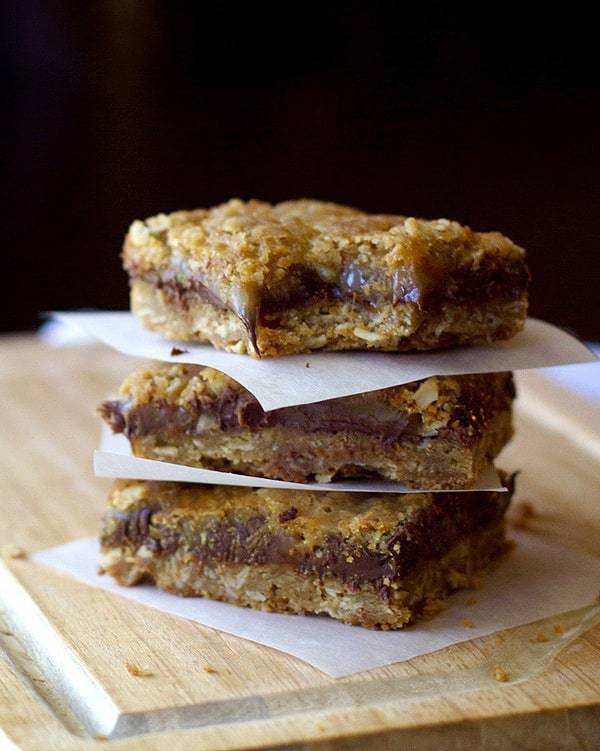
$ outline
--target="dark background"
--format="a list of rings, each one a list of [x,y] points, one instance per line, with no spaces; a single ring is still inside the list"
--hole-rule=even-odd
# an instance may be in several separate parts
[[[498,229],[528,249],[533,275],[532,313],[569,327],[585,337],[600,339],[599,281],[600,190],[599,183],[600,70],[596,23],[569,5],[553,13],[548,6],[531,22],[506,5],[486,5],[461,17],[454,4],[430,5],[416,13],[400,2],[242,4],[140,0],[59,3],[15,0],[6,6],[2,53],[6,107],[1,126],[6,160],[6,199],[2,209],[2,330],[33,328],[42,310],[84,307],[123,308],[127,305],[127,280],[120,269],[119,246],[131,220],[163,211],[212,205],[234,196],[276,200],[306,196],[347,203],[367,210],[456,219],[480,230]]]

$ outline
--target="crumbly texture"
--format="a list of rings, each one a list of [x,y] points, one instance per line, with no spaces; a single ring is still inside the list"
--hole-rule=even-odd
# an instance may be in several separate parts
[[[509,682],[511,679],[511,674],[506,670],[500,666],[495,666],[494,671],[494,679],[499,682]]]
[[[161,588],[185,596],[204,596],[262,610],[292,613],[324,613],[351,624],[383,629],[398,629],[422,615],[433,611],[452,590],[474,584],[483,568],[506,549],[503,518],[512,494],[487,492],[401,495],[300,492],[131,481],[117,481],[112,491],[102,533],[103,569],[126,587],[150,578]]]
[[[194,466],[297,482],[326,481],[349,477],[374,476],[425,489],[453,489],[470,487],[512,436],[512,405],[514,389],[511,373],[437,377],[396,387],[313,404],[284,408],[265,413],[252,395],[235,381],[213,369],[181,364],[157,364],[134,371],[121,386],[120,399],[102,404],[99,411],[115,432],[125,432],[136,456]]]
[[[352,208],[313,200],[290,201],[274,205],[259,201],[232,200],[214,208],[163,214],[132,224],[124,242],[123,263],[130,276],[132,310],[151,328],[178,340],[207,341],[220,348],[264,357],[317,350],[371,349],[389,351],[429,349],[509,338],[522,327],[526,314],[529,276],[522,249],[497,232],[479,233],[445,219],[430,221],[394,215],[370,215]]]

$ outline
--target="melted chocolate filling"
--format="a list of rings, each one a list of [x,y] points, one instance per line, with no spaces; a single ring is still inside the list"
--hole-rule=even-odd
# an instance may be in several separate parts
[[[260,515],[249,518],[230,517],[224,520],[214,520],[200,530],[194,530],[184,515],[176,528],[153,522],[153,516],[160,508],[159,504],[143,507],[132,512],[124,512],[113,509],[108,513],[102,544],[106,547],[120,547],[126,545],[144,545],[157,554],[171,554],[181,548],[188,550],[200,561],[217,561],[236,564],[268,565],[273,564],[290,566],[298,574],[308,577],[331,577],[339,579],[352,590],[366,585],[381,588],[384,579],[397,580],[409,574],[425,561],[441,557],[463,537],[497,523],[502,519],[509,504],[514,490],[514,476],[505,479],[506,493],[481,492],[435,494],[431,503],[415,512],[408,520],[400,521],[395,528],[382,536],[374,551],[334,532],[324,538],[323,543],[308,550],[301,537],[296,537],[282,529],[272,530],[267,519]],[[299,516],[297,509],[290,509],[284,521]]]
[[[328,432],[360,432],[391,440],[409,436],[418,437],[422,418],[417,414],[406,416],[379,404],[344,403],[340,400],[284,408],[265,413],[256,400],[249,396],[232,391],[226,393],[219,401],[206,403],[197,413],[164,403],[156,402],[127,409],[121,401],[105,402],[100,409],[101,414],[114,432],[123,433],[131,440],[145,435],[170,434],[195,434],[203,431],[197,429],[198,418],[201,414],[214,416],[216,426],[221,430],[241,428],[256,430],[268,427],[280,426],[303,433]]]
[[[418,413],[406,414],[388,405],[379,392],[284,408],[266,412],[249,392],[227,388],[217,400],[199,401],[195,408],[183,408],[161,401],[131,407],[128,402],[116,401],[105,402],[100,408],[101,415],[115,433],[124,433],[130,440],[147,435],[197,434],[203,431],[198,428],[199,417],[205,415],[214,417],[214,427],[223,430],[240,428],[254,430],[278,426],[307,434],[319,432],[357,432],[378,437],[385,441],[420,441],[423,437],[422,417]],[[512,377],[507,374],[503,383],[486,389],[479,379],[464,382],[459,400],[449,421],[449,427],[440,429],[438,435],[444,437],[451,433],[466,445],[476,442],[486,429],[490,419],[499,411],[508,409],[515,394]]]
[[[355,264],[348,264],[342,271],[337,282],[326,281],[312,268],[300,265],[290,267],[284,284],[260,290],[253,286],[234,288],[228,301],[204,282],[174,269],[160,277],[156,275],[139,275],[145,280],[161,289],[171,305],[186,310],[199,299],[221,310],[231,310],[241,319],[256,352],[257,348],[256,331],[258,326],[277,327],[281,315],[286,309],[328,304],[335,301],[353,300],[362,304],[376,306],[389,301],[396,305],[401,303],[414,305],[421,311],[434,312],[447,302],[466,305],[479,304],[492,300],[517,300],[523,296],[531,277],[524,263],[500,266],[495,263],[482,264],[477,270],[448,268],[445,262],[428,260],[416,268],[399,268],[388,274],[384,280],[384,291],[375,296],[369,291],[369,281],[382,282],[382,272],[371,275]],[[137,273],[131,269],[132,277]]]

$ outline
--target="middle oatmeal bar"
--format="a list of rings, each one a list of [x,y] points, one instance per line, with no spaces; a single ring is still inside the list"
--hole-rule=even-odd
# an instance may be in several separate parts
[[[479,572],[506,549],[503,518],[512,494],[512,479],[504,478],[508,492],[392,494],[386,495],[261,489],[118,480],[112,489],[102,535],[102,570],[114,576],[119,583],[128,586],[149,578],[161,588],[184,596],[202,596],[268,611],[292,613],[325,613],[344,622],[374,628],[395,629],[435,610],[450,591],[475,584]]]
[[[515,393],[511,373],[501,373],[438,377],[373,392],[265,412],[253,395],[229,377],[211,368],[181,364],[157,364],[134,371],[122,384],[119,400],[104,402],[98,411],[115,432],[126,434],[136,456],[192,466],[296,482],[326,482],[334,479],[373,476],[424,489],[457,489],[470,487],[512,436],[512,403]]]

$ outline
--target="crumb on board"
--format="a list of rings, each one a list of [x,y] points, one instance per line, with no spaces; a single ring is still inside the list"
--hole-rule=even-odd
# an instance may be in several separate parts
[[[471,629],[475,627],[475,625],[473,621],[467,618],[463,618],[461,622],[461,625],[466,629]]]
[[[147,668],[140,666],[130,662],[126,662],[125,666],[130,675],[137,677],[148,677],[153,676],[153,672]]]
[[[205,665],[207,666],[203,666],[204,673],[205,672],[211,674],[218,674],[218,670],[213,667],[209,665]]]
[[[466,605],[472,606],[478,602],[477,598],[473,596],[471,596],[466,599]]]
[[[448,583],[452,589],[460,589],[479,590],[483,588],[485,581],[485,579],[481,572],[472,572],[466,573],[456,569],[451,569],[447,575],[447,579]]]
[[[188,349],[176,347],[175,346],[171,348],[170,355],[173,356],[178,356],[189,352],[189,350]]]
[[[444,610],[448,607],[447,603],[441,599],[428,599],[424,607],[422,612],[423,618],[427,620],[433,617]]]
[[[540,631],[529,641],[532,643],[544,643],[549,641],[549,638],[547,634],[542,631]]]
[[[306,368],[310,368],[310,364],[308,361],[305,365]]]
[[[494,679],[499,682],[507,682],[511,680],[511,674],[506,670],[500,666],[495,666],[494,671]]]
[[[94,740],[101,741],[109,741],[108,736],[102,735],[95,735],[94,737],[93,735]]]
[[[553,627],[553,631],[557,634],[559,635],[563,634],[565,630],[563,625],[559,623],[555,623]]]
[[[512,525],[517,528],[522,529],[528,529],[532,520],[537,517],[537,513],[531,503],[527,501],[521,501],[515,505],[512,517]]]
[[[12,544],[7,544],[2,547],[0,551],[1,555],[5,558],[16,559],[20,559],[26,557],[26,553],[24,549],[19,546]]]

